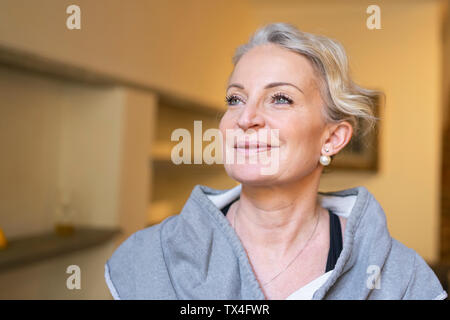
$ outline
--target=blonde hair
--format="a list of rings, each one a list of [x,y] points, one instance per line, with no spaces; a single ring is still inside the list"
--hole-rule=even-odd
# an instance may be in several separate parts
[[[351,80],[347,57],[343,46],[335,40],[322,36],[300,31],[293,25],[286,23],[271,23],[257,30],[251,37],[249,42],[238,47],[232,59],[233,65],[236,66],[242,56],[251,49],[257,46],[267,44],[275,44],[304,56],[311,62],[318,77],[321,95],[326,107],[323,115],[326,121],[336,123],[347,120],[353,127],[353,134],[359,134],[363,136],[369,133],[375,126],[377,118],[374,114],[374,105],[381,92],[360,87]]]

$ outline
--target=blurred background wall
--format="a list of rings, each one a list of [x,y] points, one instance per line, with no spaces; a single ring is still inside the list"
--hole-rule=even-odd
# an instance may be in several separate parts
[[[386,99],[380,115],[379,170],[375,172],[337,170],[323,176],[320,190],[329,191],[363,185],[373,193],[384,209],[391,235],[415,250],[430,262],[437,262],[446,256],[448,238],[442,231],[450,209],[446,175],[450,154],[444,142],[448,126],[450,31],[447,0],[335,1],[253,0],[209,1],[102,0],[92,1],[39,0],[1,0],[0,5],[0,131],[0,225],[8,240],[52,231],[55,223],[54,208],[65,193],[77,211],[73,221],[76,225],[122,230],[122,234],[89,249],[0,271],[0,298],[74,298],[97,299],[110,298],[103,276],[103,264],[117,245],[133,232],[179,211],[195,184],[204,184],[217,188],[228,188],[236,185],[220,167],[188,166],[181,168],[168,163],[170,134],[173,128],[184,127],[192,130],[193,120],[203,120],[204,128],[216,126],[224,109],[224,97],[227,78],[232,70],[231,57],[236,47],[245,42],[258,27],[271,22],[290,22],[304,31],[322,34],[339,40],[347,50],[354,80],[360,85],[385,91]],[[79,265],[82,271],[82,290],[68,290],[65,285],[66,268],[70,264]],[[368,30],[366,9],[372,3],[381,7],[381,30]],[[81,9],[81,30],[68,30],[66,7],[76,3]]]

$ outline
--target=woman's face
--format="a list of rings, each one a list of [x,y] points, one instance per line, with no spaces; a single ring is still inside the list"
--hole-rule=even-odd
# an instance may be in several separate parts
[[[298,180],[312,173],[315,169],[320,170],[319,160],[325,142],[326,125],[322,115],[323,104],[312,65],[305,57],[273,44],[269,44],[253,48],[241,57],[229,80],[227,91],[228,108],[220,123],[220,130],[224,139],[225,168],[229,176],[242,183],[261,185],[268,183],[282,183]],[[245,144],[227,141],[227,135],[231,132],[237,136],[239,141],[262,141],[257,136],[258,131],[268,133],[266,137],[267,147],[250,143],[245,150]],[[269,168],[260,161],[253,162],[249,159],[261,156],[263,152],[272,162],[276,160],[276,170],[263,173],[262,168]],[[278,128],[278,139],[271,138],[269,131]],[[238,155],[245,158],[245,163],[236,161]],[[234,160],[231,161],[230,150],[234,149]]]

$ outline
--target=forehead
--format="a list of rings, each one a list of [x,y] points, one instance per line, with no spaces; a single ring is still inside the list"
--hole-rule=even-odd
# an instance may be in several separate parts
[[[310,85],[315,76],[313,67],[308,59],[302,55],[273,44],[266,44],[253,48],[243,55],[235,67],[229,80],[229,84],[234,83],[238,83],[243,84],[245,88],[254,86],[257,87],[272,82],[289,82],[305,88]]]

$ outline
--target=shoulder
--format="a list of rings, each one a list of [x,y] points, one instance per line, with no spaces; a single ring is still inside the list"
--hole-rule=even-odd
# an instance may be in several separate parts
[[[109,264],[124,267],[123,263],[133,261],[137,255],[142,255],[140,254],[149,255],[147,254],[154,255],[157,251],[157,246],[159,245],[160,241],[159,235],[162,224],[158,224],[153,226],[145,228],[136,232],[131,235],[117,247],[108,261]],[[150,249],[150,250],[140,251],[144,248]],[[146,245],[151,245],[150,248]]]
[[[384,282],[387,286],[394,285],[401,289],[401,299],[412,300],[422,300],[445,299],[447,295],[442,286],[439,280],[427,263],[416,251],[406,246],[395,239],[392,239],[392,246],[388,258],[384,267],[389,272],[382,272],[388,277]]]
[[[158,299],[173,298],[170,289],[170,279],[165,267],[164,257],[161,246],[160,235],[162,226],[171,219],[166,219],[161,223],[135,232],[119,245],[105,264],[105,279],[112,296],[116,299],[135,299],[139,298]],[[159,292],[155,289],[161,289]]]

